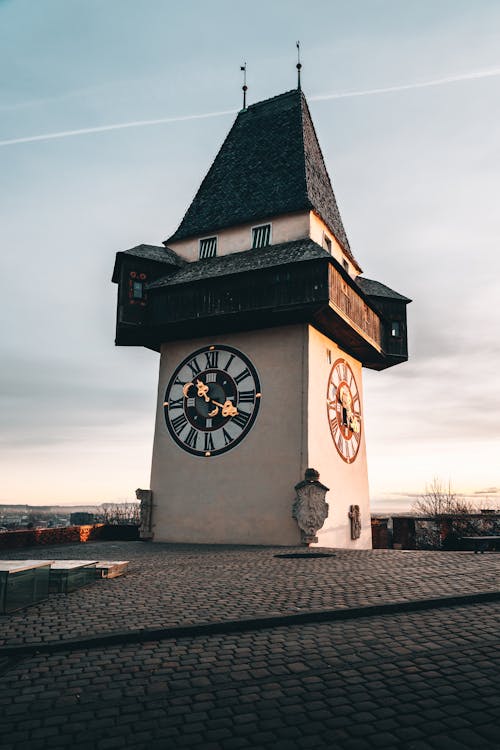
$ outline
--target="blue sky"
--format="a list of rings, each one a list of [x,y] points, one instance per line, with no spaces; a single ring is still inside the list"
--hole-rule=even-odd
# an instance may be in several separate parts
[[[160,244],[176,227],[227,132],[241,103],[241,62],[247,61],[250,103],[295,87],[295,40],[302,40],[303,83],[350,242],[364,272],[414,299],[410,309],[410,362],[391,371],[365,374],[366,428],[373,509],[401,508],[437,474],[458,490],[493,500],[498,497],[500,424],[498,316],[500,213],[498,209],[500,153],[500,5],[496,2],[355,0],[351,2],[184,2],[109,0],[0,0],[0,222],[4,271],[1,387],[2,409],[1,502],[108,502],[133,497],[134,488],[149,485],[158,360],[154,352],[113,347],[116,289],[109,283],[115,252],[142,242]],[[173,119],[177,121],[127,127],[131,122]],[[61,133],[84,130],[95,132],[53,137]]]

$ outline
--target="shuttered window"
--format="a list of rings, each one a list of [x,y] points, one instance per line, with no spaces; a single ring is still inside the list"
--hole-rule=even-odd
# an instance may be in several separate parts
[[[266,224],[252,228],[252,248],[259,248],[264,247],[270,244],[271,234],[271,224]]]
[[[217,237],[211,237],[209,238],[201,239],[199,242],[199,258],[202,259],[208,258],[215,257],[217,253]]]

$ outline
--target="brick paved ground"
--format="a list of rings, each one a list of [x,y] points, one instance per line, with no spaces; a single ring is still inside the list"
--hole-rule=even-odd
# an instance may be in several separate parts
[[[124,628],[134,630],[271,615],[410,601],[427,598],[498,590],[500,575],[500,556],[492,554],[393,551],[389,550],[359,551],[335,550],[335,557],[317,558],[311,560],[275,558],[288,550],[283,548],[209,547],[123,542],[68,545],[34,549],[9,555],[9,559],[26,557],[49,558],[130,559],[130,572],[126,577],[98,583],[76,594],[54,596],[33,608],[0,620],[0,645],[44,642],[85,636],[91,633],[108,633]]]
[[[34,656],[12,665],[2,676],[0,691],[2,749],[71,748],[75,750],[117,748],[187,748],[206,750],[325,748],[355,749],[396,747],[411,750],[431,750],[498,747],[500,661],[497,626],[500,604],[487,604],[332,623],[277,628],[248,633],[166,641],[119,647]]]
[[[0,657],[0,746],[2,750],[147,748],[208,750],[324,748],[343,750],[386,747],[413,750],[488,750],[498,747],[500,669],[498,644],[499,602],[351,619],[341,622],[317,622],[232,633],[90,648],[72,648],[54,653],[36,653],[37,643],[112,631],[332,608],[346,608],[459,594],[498,590],[498,554],[371,551],[367,552],[335,551],[336,557],[294,561],[273,557],[284,549],[254,548],[206,548],[134,543],[97,543],[90,545],[46,548],[38,557],[129,559],[133,562],[129,576],[98,583],[67,596],[59,595],[16,615],[0,618],[0,631],[6,644],[33,644],[32,654]],[[16,558],[36,556],[32,549]]]

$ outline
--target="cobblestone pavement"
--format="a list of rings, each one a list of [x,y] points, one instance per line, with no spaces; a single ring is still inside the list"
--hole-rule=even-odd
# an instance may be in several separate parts
[[[493,554],[476,555],[462,552],[421,552],[382,550],[366,551],[332,550],[333,557],[306,559],[285,559],[277,556],[298,548],[225,547],[155,544],[136,542],[96,542],[83,545],[66,545],[4,553],[3,558],[90,559],[129,559],[130,571],[125,577],[100,581],[77,592],[56,595],[27,610],[0,619],[0,646],[54,642],[125,630],[138,630],[267,616],[413,601],[429,598],[497,591],[500,577],[500,556]]]
[[[79,750],[123,748],[208,750],[324,748],[342,750],[361,750],[373,748],[405,748],[409,750],[486,750],[498,748],[500,661],[498,646],[499,603],[491,603],[301,626],[281,627],[244,633],[161,641],[116,647],[34,655],[6,664],[0,680],[0,747],[4,750],[30,750],[64,748]],[[396,555],[406,579],[411,564],[426,578],[441,567],[426,556],[420,564],[414,556]],[[374,560],[367,581],[378,580],[390,564],[384,556],[361,555],[365,565]],[[355,568],[358,582],[364,579],[355,555],[342,555],[344,573]],[[458,574],[470,564],[482,565],[473,558],[460,557]],[[208,552],[206,569],[214,572],[215,558]],[[157,588],[163,597],[164,578]],[[444,561],[442,571],[452,569]],[[223,609],[228,593],[220,601]]]

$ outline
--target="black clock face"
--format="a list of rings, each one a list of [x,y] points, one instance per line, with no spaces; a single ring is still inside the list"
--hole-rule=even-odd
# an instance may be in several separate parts
[[[361,399],[354,375],[347,361],[339,358],[333,365],[329,377],[327,389],[327,412],[331,435],[338,453],[346,463],[351,463],[356,459],[361,441]]]
[[[220,455],[237,445],[250,430],[257,416],[261,399],[260,384],[256,370],[248,358],[239,351],[229,346],[213,345],[195,351],[179,364],[171,378],[165,393],[164,408],[166,424],[173,439],[181,448],[194,455],[208,457]]]

